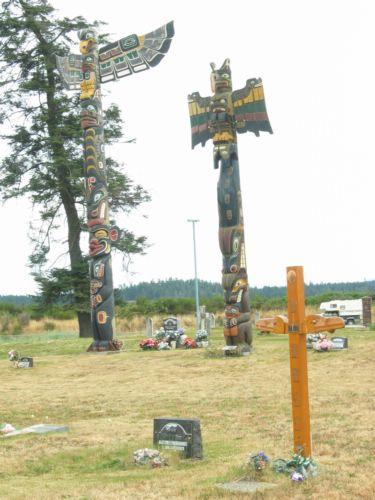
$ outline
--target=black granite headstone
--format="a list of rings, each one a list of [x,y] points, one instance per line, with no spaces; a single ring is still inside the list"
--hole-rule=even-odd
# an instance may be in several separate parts
[[[169,317],[163,320],[163,325],[164,329],[167,333],[172,332],[177,332],[178,328],[178,322],[177,318],[173,317]]]
[[[154,428],[153,439],[154,445],[159,446],[165,449],[175,450],[183,453],[185,458],[192,458],[201,459],[203,456],[200,422],[198,419],[164,418],[154,418]]]

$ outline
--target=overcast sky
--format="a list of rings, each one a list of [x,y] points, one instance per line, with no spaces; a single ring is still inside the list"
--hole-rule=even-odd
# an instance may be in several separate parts
[[[201,279],[221,281],[221,255],[218,244],[218,220],[216,190],[218,175],[212,164],[212,141],[191,150],[187,95],[198,90],[202,96],[210,95],[210,61],[220,65],[227,56],[231,59],[233,89],[242,88],[249,77],[262,77],[268,113],[275,134],[241,134],[238,139],[249,282],[251,286],[285,285],[285,268],[289,265],[304,265],[306,282],[354,281],[375,278],[374,235],[375,149],[374,145],[375,87],[374,55],[375,39],[374,21],[375,5],[372,0],[294,0],[232,1],[228,3],[210,0],[184,2],[161,0],[133,3],[110,0],[51,0],[52,5],[66,16],[84,15],[90,20],[98,19],[106,22],[114,40],[133,33],[144,34],[171,20],[175,21],[175,36],[168,54],[156,68],[106,85],[104,105],[116,102],[124,113],[126,137],[136,137],[136,144],[119,144],[109,152],[123,163],[128,174],[150,192],[152,200],[135,214],[120,218],[120,225],[147,236],[151,245],[146,256],[134,258],[129,274],[122,269],[120,259],[115,258],[114,273],[115,286],[172,277],[187,279],[194,277],[192,231],[188,218],[199,218],[197,229],[198,274]],[[3,268],[0,294],[36,292],[26,264],[31,247],[27,237],[30,207],[20,201],[7,203],[2,209],[5,233],[13,236],[2,247]],[[78,40],[71,52],[79,53]],[[67,263],[61,258],[57,265]]]

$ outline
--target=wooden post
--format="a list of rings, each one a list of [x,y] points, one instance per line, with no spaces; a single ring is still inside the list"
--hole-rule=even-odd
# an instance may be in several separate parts
[[[305,316],[304,279],[302,266],[287,267],[287,283],[288,317],[278,316],[271,318],[262,318],[256,322],[256,326],[260,331],[281,334],[289,334],[290,362],[292,409],[294,444],[294,451],[306,458],[311,457],[311,442],[308,385],[306,333],[316,333],[324,331],[334,332],[337,328],[344,328],[344,321],[338,317],[323,317],[316,314]]]
[[[291,389],[294,443],[294,449],[295,453],[300,453],[305,457],[311,457],[311,443],[310,420],[308,386],[306,333],[304,288],[303,267],[299,266],[287,267],[287,288],[288,310],[288,330],[289,336],[290,358]]]

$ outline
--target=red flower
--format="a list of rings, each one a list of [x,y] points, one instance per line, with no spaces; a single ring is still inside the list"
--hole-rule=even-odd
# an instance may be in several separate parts
[[[197,348],[197,344],[196,341],[188,337],[183,342],[184,347],[188,349],[189,348]]]
[[[140,348],[141,348],[145,350],[157,349],[158,345],[158,343],[155,339],[151,338],[147,338],[149,339],[145,339],[140,342]]]

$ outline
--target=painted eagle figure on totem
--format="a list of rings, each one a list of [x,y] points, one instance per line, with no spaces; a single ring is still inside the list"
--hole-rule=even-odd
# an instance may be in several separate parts
[[[158,65],[170,48],[171,42],[174,35],[174,25],[172,21],[145,35],[140,36],[135,34],[122,38],[116,42],[105,45],[98,50],[99,64],[99,72],[100,82],[104,83],[122,78],[151,68]],[[65,87],[71,90],[79,90],[84,79],[88,80],[91,77],[82,71],[83,55],[75,54],[71,54],[67,56],[57,56],[57,66]]]
[[[214,168],[221,168],[218,184],[219,242],[223,258],[222,283],[224,293],[225,307],[224,333],[227,345],[238,345],[245,351],[250,350],[252,342],[248,285],[245,249],[244,230],[237,144],[237,133],[253,132],[257,137],[261,131],[272,133],[272,129],[268,118],[261,79],[249,79],[243,89],[232,91],[230,62],[227,58],[218,70],[212,62],[211,87],[214,95],[210,97],[202,97],[196,92],[188,96],[192,135],[192,149],[198,144],[205,146],[206,141],[212,138],[214,146],[213,154]]]

